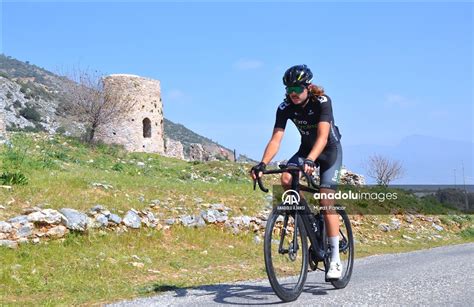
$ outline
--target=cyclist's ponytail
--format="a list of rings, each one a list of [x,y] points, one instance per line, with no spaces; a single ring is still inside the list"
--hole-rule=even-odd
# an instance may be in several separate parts
[[[324,89],[318,85],[312,84],[310,85],[309,86],[309,91],[312,95],[316,96],[320,96],[325,94]]]

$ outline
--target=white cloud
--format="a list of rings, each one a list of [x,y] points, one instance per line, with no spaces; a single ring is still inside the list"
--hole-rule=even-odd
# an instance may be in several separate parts
[[[258,60],[246,59],[241,59],[239,60],[233,64],[233,67],[238,70],[250,70],[257,69],[263,66],[263,62]]]

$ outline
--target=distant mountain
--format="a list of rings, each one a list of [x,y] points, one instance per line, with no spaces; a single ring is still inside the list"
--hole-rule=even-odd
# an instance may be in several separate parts
[[[66,98],[62,93],[67,83],[72,81],[28,62],[23,62],[6,55],[0,54],[0,107],[4,111],[7,130],[21,130],[32,131],[45,130],[51,133],[67,131],[78,135],[80,126],[73,122],[66,115],[61,106]],[[233,160],[233,151],[210,139],[196,133],[182,125],[173,122],[164,118],[164,136],[182,142],[186,156],[192,143],[200,143],[205,150],[215,156],[219,155]]]
[[[366,173],[363,162],[371,155],[375,153],[401,161],[406,171],[406,175],[395,183],[401,184],[405,183],[422,184],[454,184],[454,169],[456,169],[456,177],[457,184],[462,183],[462,163],[464,163],[464,174],[466,179],[466,183],[474,184],[474,171],[473,163],[474,143],[452,140],[420,135],[412,135],[405,137],[397,146],[364,145],[344,146],[344,164],[350,165],[352,170],[359,173]]]

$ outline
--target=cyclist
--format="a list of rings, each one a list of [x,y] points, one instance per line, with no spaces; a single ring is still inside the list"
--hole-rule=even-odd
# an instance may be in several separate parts
[[[316,163],[320,168],[320,194],[335,193],[339,179],[342,158],[341,135],[338,128],[335,124],[332,109],[331,100],[324,92],[322,88],[312,83],[313,75],[310,69],[305,65],[296,65],[287,69],[283,77],[283,82],[286,87],[286,96],[283,102],[277,107],[276,119],[272,136],[264,152],[261,162],[252,168],[251,173],[253,179],[261,176],[267,165],[277,153],[284,133],[288,118],[295,124],[301,135],[301,144],[297,152],[288,160],[287,165],[298,166],[304,166],[304,171],[309,174],[313,173]],[[324,215],[331,249],[330,266],[326,277],[332,279],[339,279],[342,274],[342,266],[339,255],[339,217],[333,210],[327,210]],[[291,185],[291,173],[282,173],[281,182],[284,189],[289,189]],[[321,197],[321,206],[329,207],[334,205],[334,200],[327,197]]]

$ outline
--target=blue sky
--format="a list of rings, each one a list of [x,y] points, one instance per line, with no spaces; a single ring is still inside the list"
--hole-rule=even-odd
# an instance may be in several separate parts
[[[322,85],[332,99],[336,123],[341,128],[343,145],[369,144],[395,146],[406,137],[415,134],[473,143],[473,3],[384,3],[380,2],[294,3],[268,2],[224,3],[188,1],[178,3],[150,2],[84,2],[67,3],[34,1],[21,3],[4,1],[2,7],[2,22],[0,52],[54,71],[78,65],[95,68],[106,73],[130,73],[161,80],[165,117],[179,123],[226,146],[259,160],[272,131],[276,108],[283,98],[285,92],[280,78],[287,67],[304,62],[314,71],[316,84]],[[278,159],[289,158],[298,147],[299,137],[296,129],[288,127]],[[472,160],[465,163],[472,168]]]

